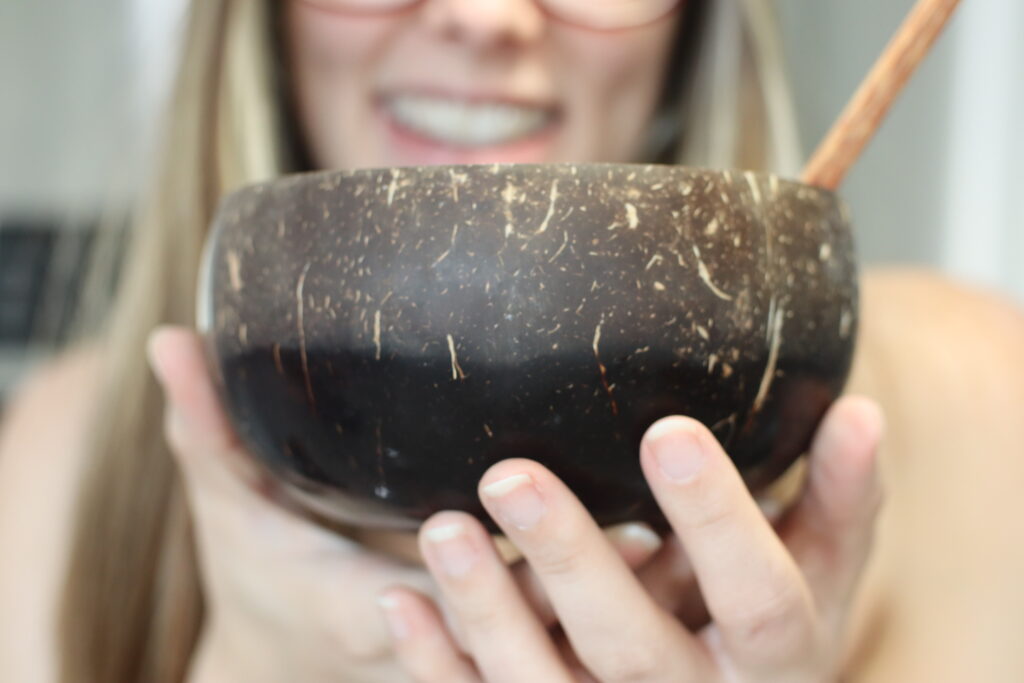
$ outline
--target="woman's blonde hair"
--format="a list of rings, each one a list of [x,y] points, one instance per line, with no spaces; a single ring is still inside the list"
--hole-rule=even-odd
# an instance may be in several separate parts
[[[281,3],[273,0],[197,0],[191,3],[183,54],[165,125],[160,160],[132,222],[116,297],[95,344],[103,350],[104,369],[89,446],[90,461],[82,487],[60,619],[61,678],[69,682],[183,681],[204,617],[201,585],[183,488],[163,438],[163,399],[145,361],[144,346],[148,333],[160,323],[193,324],[195,281],[205,234],[220,195],[243,184],[302,169],[286,82],[279,12]],[[680,35],[704,36],[694,48],[676,50],[697,68],[673,68],[671,107],[653,121],[648,156],[667,157],[681,163],[718,167],[762,168],[792,174],[799,159],[793,121],[783,77],[782,56],[770,8],[763,0],[687,1],[690,18],[700,17],[700,28]]]

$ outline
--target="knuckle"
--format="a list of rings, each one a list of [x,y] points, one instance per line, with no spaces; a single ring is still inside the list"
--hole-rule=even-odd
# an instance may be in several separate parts
[[[582,657],[586,666],[595,672],[600,680],[609,683],[636,683],[642,681],[665,680],[665,654],[663,649],[650,641],[645,644],[630,643],[630,647],[605,648],[589,657]]]
[[[533,552],[529,557],[529,562],[538,574],[556,578],[577,575],[582,571],[585,555],[578,540],[562,539],[554,539],[543,547]]]
[[[449,602],[441,602],[437,605],[440,611],[442,628],[446,629],[451,636],[457,650],[464,653],[470,652],[470,645],[465,626],[453,610]]]
[[[383,626],[371,628],[365,623],[359,623],[353,619],[331,619],[330,624],[326,630],[327,651],[335,652],[345,661],[358,664],[371,664],[383,661],[391,656],[392,648]]]
[[[346,574],[349,581],[347,586],[325,584],[318,581],[303,582],[293,586],[294,591],[288,595],[289,601],[296,608],[296,614],[303,614],[302,621],[294,624],[303,632],[317,651],[332,653],[340,660],[358,664],[371,664],[392,657],[391,641],[383,615],[367,614],[360,615],[356,610],[339,609],[337,605],[351,605],[358,604],[348,586],[365,584],[355,570]]]
[[[349,638],[339,642],[338,648],[345,660],[354,663],[372,664],[383,661],[391,655],[391,647],[388,643],[374,640],[364,635],[354,635]]]
[[[727,497],[718,491],[707,490],[700,486],[700,482],[695,482],[694,486],[699,489],[694,492],[693,504],[688,506],[685,524],[692,530],[703,533],[710,533],[728,524],[735,514],[735,506]]]
[[[400,652],[400,657],[407,671],[417,683],[452,682],[462,680],[461,673],[456,661],[445,653],[439,652],[437,648],[426,643],[413,645]]]
[[[564,577],[578,574],[580,570],[580,560],[576,555],[562,552],[555,551],[538,556],[534,565],[538,572],[546,576],[553,577]]]
[[[586,521],[567,515],[560,524],[550,526],[526,535],[516,541],[525,561],[521,566],[532,576],[559,578],[570,576],[578,576],[587,566],[587,557],[593,557],[595,539],[604,544],[604,538],[600,531],[592,526],[588,528]],[[517,576],[517,581],[523,583],[524,576]]]
[[[746,608],[736,613],[728,627],[742,642],[745,649],[763,653],[770,659],[790,658],[796,653],[805,651],[812,646],[815,636],[813,611],[808,598],[797,587],[786,584],[771,591],[761,599],[748,602]]]
[[[459,591],[448,595],[446,601],[451,612],[450,617],[446,614],[445,619],[453,623],[473,641],[477,635],[490,635],[502,631],[507,611],[504,607],[510,603],[510,596],[499,587],[491,585],[478,585],[469,590]]]
[[[462,607],[457,618],[466,634],[489,634],[496,633],[502,630],[503,616],[501,611],[494,602],[490,600],[479,599],[471,601]]]

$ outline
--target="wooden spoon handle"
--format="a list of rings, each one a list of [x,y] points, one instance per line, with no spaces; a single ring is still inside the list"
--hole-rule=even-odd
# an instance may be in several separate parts
[[[805,183],[832,190],[836,189],[867,143],[875,133],[892,103],[945,26],[960,0],[919,0],[916,4],[804,168],[802,179]]]

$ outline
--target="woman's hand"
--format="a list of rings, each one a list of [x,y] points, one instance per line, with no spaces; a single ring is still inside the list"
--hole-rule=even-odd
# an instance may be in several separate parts
[[[207,618],[190,677],[192,683],[234,681],[258,683],[265,681],[346,682],[402,680],[401,669],[392,652],[386,624],[375,603],[375,595],[389,585],[402,583],[430,596],[437,595],[436,585],[424,569],[372,551],[354,540],[323,529],[283,506],[273,484],[256,469],[228,423],[205,368],[200,339],[188,330],[167,328],[153,334],[149,346],[151,364],[166,393],[165,432],[181,471],[195,530]],[[536,579],[524,564],[513,570],[514,580],[534,619],[551,624],[555,616]],[[657,541],[620,529],[609,538],[629,566],[641,566],[656,550]]]
[[[395,636],[396,652],[413,678],[422,683],[484,681],[702,681],[828,682],[839,674],[844,618],[870,547],[873,523],[881,499],[875,457],[882,429],[880,410],[868,400],[846,397],[833,406],[812,444],[809,480],[804,496],[775,531],[760,511],[728,457],[707,429],[691,419],[676,417],[660,420],[646,433],[640,455],[644,474],[686,554],[675,553],[676,577],[692,569],[711,622],[693,632],[673,613],[688,597],[664,591],[665,562],[659,556],[639,577],[618,558],[584,508],[562,482],[539,464],[526,460],[507,460],[492,467],[481,481],[480,496],[489,513],[520,549],[545,589],[566,637],[554,639],[533,614],[479,522],[464,513],[442,512],[423,525],[420,548],[467,638],[468,658],[454,645],[432,601],[413,590],[396,586],[383,593],[381,602]]]

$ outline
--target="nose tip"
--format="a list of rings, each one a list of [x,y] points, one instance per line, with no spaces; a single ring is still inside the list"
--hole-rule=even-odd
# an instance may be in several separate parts
[[[543,29],[544,16],[534,0],[427,0],[424,10],[428,22],[435,31],[446,39],[463,41],[481,46],[518,44],[527,43],[537,38]]]

